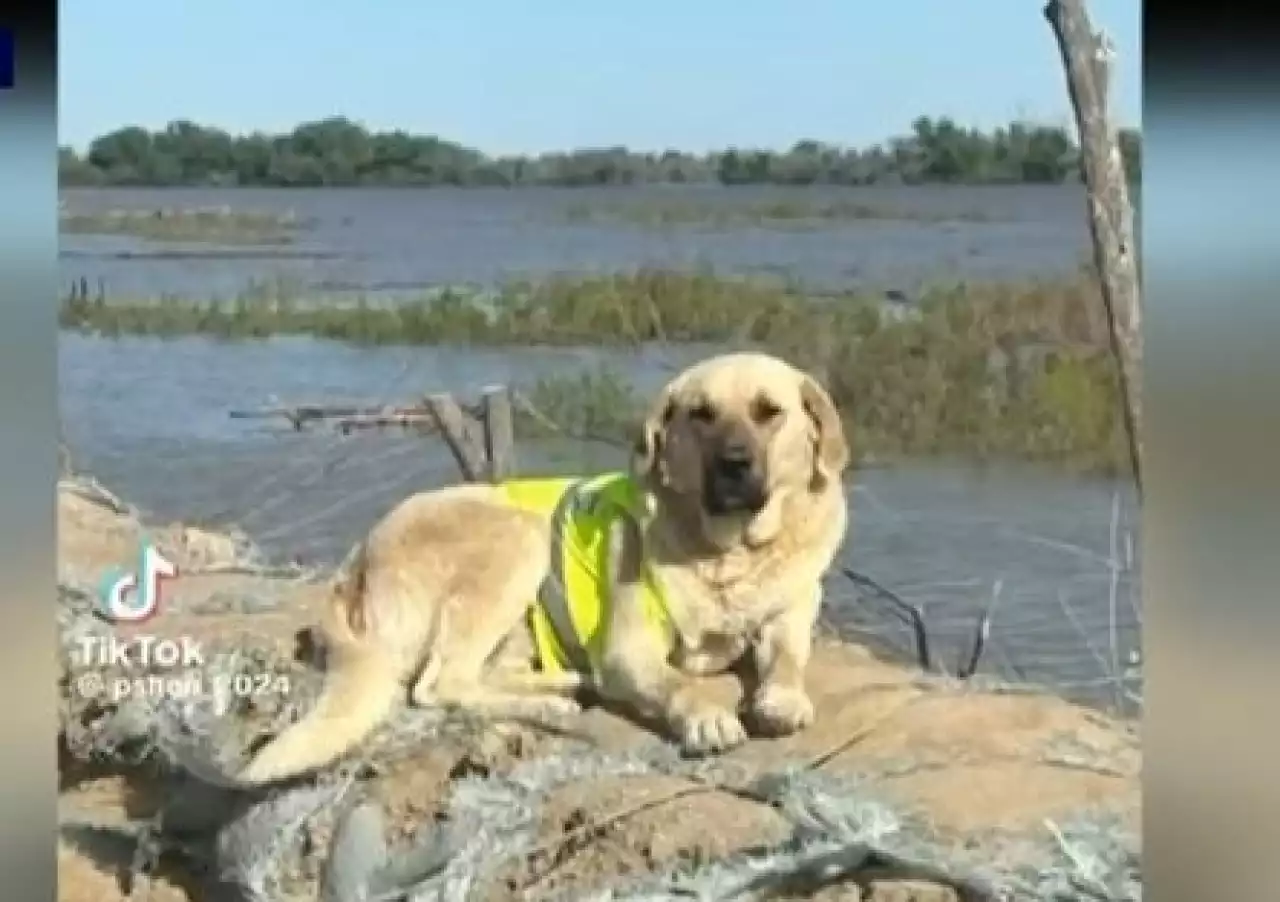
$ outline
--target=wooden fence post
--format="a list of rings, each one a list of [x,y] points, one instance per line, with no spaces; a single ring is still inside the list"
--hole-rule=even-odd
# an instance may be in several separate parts
[[[423,401],[437,430],[451,451],[464,479],[469,482],[496,482],[508,477],[514,466],[514,441],[513,408],[510,390],[505,386],[490,386],[484,390],[478,418],[467,414],[450,394],[428,395]]]
[[[482,415],[484,426],[485,448],[488,465],[488,477],[491,482],[498,482],[509,477],[514,469],[514,426],[512,397],[509,387],[500,385],[484,388],[482,398]]]
[[[424,403],[439,433],[451,451],[464,479],[469,482],[485,481],[487,474],[485,447],[478,424],[462,410],[453,397],[447,393],[426,396]]]
[[[1112,352],[1117,362],[1133,474],[1141,498],[1142,490],[1142,380],[1143,348],[1140,287],[1133,231],[1133,216],[1119,143],[1108,116],[1107,100],[1113,51],[1105,37],[1094,30],[1082,0],[1049,0],[1043,12],[1055,35],[1063,61],[1068,89],[1078,128],[1093,247],[1109,329]]]

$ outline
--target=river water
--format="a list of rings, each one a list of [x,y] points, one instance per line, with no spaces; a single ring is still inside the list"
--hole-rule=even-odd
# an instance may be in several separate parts
[[[62,192],[68,211],[217,207],[292,214],[313,224],[290,246],[270,249],[151,244],[120,236],[65,235],[62,241],[63,283],[84,278],[94,291],[101,282],[111,296],[134,298],[173,296],[200,299],[235,296],[249,281],[282,286],[303,294],[359,292],[368,296],[410,294],[440,283],[493,284],[507,279],[567,271],[612,271],[636,267],[711,267],[714,271],[791,277],[826,289],[854,285],[910,291],[931,280],[1040,277],[1073,272],[1088,250],[1084,195],[1078,186],[863,188],[722,188],[664,186],[620,189],[334,189],[324,190],[78,189]],[[694,226],[656,230],[622,222],[576,222],[566,215],[575,207],[660,206],[672,204],[731,209],[778,205],[856,204],[898,218],[833,221],[820,228],[709,228]]]

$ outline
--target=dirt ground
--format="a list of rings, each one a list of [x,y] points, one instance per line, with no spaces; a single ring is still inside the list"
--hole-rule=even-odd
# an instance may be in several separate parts
[[[818,712],[815,725],[799,735],[777,740],[754,740],[726,757],[752,770],[799,765],[873,780],[877,791],[908,810],[924,813],[937,831],[962,846],[992,831],[1042,830],[1045,823],[1097,808],[1112,810],[1138,831],[1141,749],[1135,727],[1052,697],[949,685],[877,659],[858,647],[823,638],[816,649],[807,680]],[[675,777],[647,774],[570,782],[551,791],[543,806],[537,848],[503,871],[488,899],[531,899],[598,890],[621,879],[782,842],[790,830],[777,808]],[[149,632],[274,646],[289,656],[323,589],[322,583],[231,571],[240,554],[233,536],[162,524],[146,531],[179,565],[181,574]],[[370,793],[382,804],[393,840],[443,820],[457,780],[469,774],[502,773],[543,753],[555,739],[526,727],[495,726],[472,736],[434,740],[387,764],[367,780]],[[91,580],[109,568],[133,566],[141,527],[134,517],[66,488],[59,492],[59,561],[64,577]],[[109,822],[145,817],[156,809],[143,776],[68,765],[63,769],[60,806],[77,817]],[[59,899],[104,902],[129,899],[124,884],[132,853],[59,842]],[[623,751],[654,743],[650,732],[599,709],[589,709],[572,726],[601,751]],[[933,884],[889,879],[857,887],[823,889],[819,899],[936,900],[958,898],[952,890]],[[143,881],[152,902],[213,899],[201,889],[198,876],[165,865]],[[280,600],[272,607],[250,613],[218,600],[246,596]],[[718,684],[727,701],[735,698],[736,680],[724,677]]]

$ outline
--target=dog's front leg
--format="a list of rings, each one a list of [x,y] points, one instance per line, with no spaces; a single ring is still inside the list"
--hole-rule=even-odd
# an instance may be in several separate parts
[[[625,519],[612,537],[613,601],[609,610],[605,644],[597,690],[611,701],[637,709],[643,714],[660,717],[686,754],[700,755],[721,752],[743,743],[748,736],[735,712],[711,697],[704,682],[669,663],[674,649],[668,646],[666,638],[648,621],[638,593],[641,575],[641,538],[635,523]]]
[[[756,684],[749,698],[745,700],[744,718],[754,733],[767,736],[779,736],[794,733],[810,725],[814,719],[814,707],[805,689],[804,674],[812,648],[812,636],[821,600],[821,585],[815,584],[799,590],[800,594],[790,602],[785,610],[762,627],[752,649],[752,657],[756,673]]]
[[[667,659],[670,653],[651,633],[649,624],[639,624],[638,631],[627,633],[615,630],[603,659],[600,686],[601,693],[616,702],[633,707],[645,714],[660,717],[686,754],[701,755],[722,752],[741,744],[748,737],[741,721],[731,709],[712,698],[703,680],[671,666]]]

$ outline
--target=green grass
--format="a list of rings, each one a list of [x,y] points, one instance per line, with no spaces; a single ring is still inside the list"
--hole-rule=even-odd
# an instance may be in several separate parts
[[[249,339],[283,334],[304,335],[368,345],[503,345],[630,346],[658,342],[704,342],[727,347],[758,347],[778,353],[820,375],[848,416],[858,451],[882,457],[934,455],[1038,460],[1093,472],[1123,472],[1127,459],[1113,363],[1109,355],[1099,299],[1092,280],[939,286],[925,294],[916,317],[899,321],[883,315],[879,299],[852,294],[815,297],[792,285],[722,278],[708,273],[639,272],[606,276],[568,277],[510,284],[493,293],[454,289],[392,306],[304,304],[287,297],[246,296],[231,302],[135,302],[68,297],[59,311],[62,327],[109,334],[210,335],[225,339]],[[572,432],[621,435],[641,405],[619,374],[605,370],[540,384],[537,401]]]
[[[886,208],[848,201],[775,200],[752,203],[701,203],[685,199],[672,199],[645,203],[575,204],[562,211],[564,220],[575,223],[620,223],[655,229],[691,226],[717,230],[740,228],[807,229],[828,228],[835,224],[858,221],[935,222],[990,222],[990,215],[978,210],[948,213]]]
[[[226,207],[182,209],[114,209],[90,213],[61,211],[59,225],[60,231],[67,234],[102,234],[125,235],[156,241],[264,245],[289,244],[302,223],[292,214],[237,210]]]

